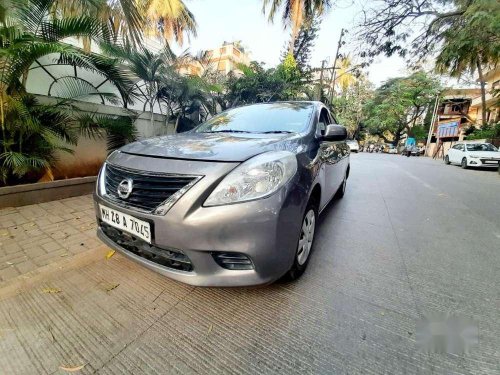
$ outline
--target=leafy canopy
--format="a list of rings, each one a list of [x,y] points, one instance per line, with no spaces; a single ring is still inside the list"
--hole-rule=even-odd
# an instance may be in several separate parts
[[[365,107],[366,115],[366,124],[371,134],[378,135],[386,141],[391,141],[396,144],[404,133],[411,131],[411,128],[417,124],[417,120],[422,118],[440,91],[440,86],[438,81],[433,77],[421,71],[413,74],[407,77],[393,78],[387,81],[381,86],[375,90],[373,98],[367,102]]]

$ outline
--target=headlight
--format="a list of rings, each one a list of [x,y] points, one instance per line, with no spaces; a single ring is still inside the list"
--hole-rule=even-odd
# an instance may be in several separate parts
[[[295,174],[297,170],[297,162],[295,154],[287,151],[274,151],[261,154],[250,159],[240,165],[232,171],[224,178],[210,195],[205,202],[204,206],[214,206],[247,201],[263,198],[272,194],[288,182]]]
[[[106,169],[106,161],[112,157],[114,155],[120,153],[120,151],[119,150],[115,150],[109,154],[106,160],[103,164],[100,170],[97,178],[96,189],[96,193],[101,196],[104,196],[106,193],[105,181]]]
[[[105,179],[106,163],[103,163],[103,165],[100,170],[97,178],[96,191],[99,196],[104,196],[106,193],[105,183]]]
[[[479,157],[480,156],[469,155],[470,158],[478,159]]]

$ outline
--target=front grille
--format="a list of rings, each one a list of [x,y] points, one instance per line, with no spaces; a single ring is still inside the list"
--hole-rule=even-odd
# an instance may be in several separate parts
[[[190,272],[194,270],[191,261],[185,254],[178,250],[174,249],[164,249],[151,245],[140,239],[130,234],[113,227],[99,220],[99,224],[101,229],[106,236],[118,245],[134,254],[150,261],[172,269]]]
[[[126,169],[108,164],[106,164],[105,175],[105,181],[106,197],[110,199],[118,205],[125,207],[132,207],[147,212],[151,212],[164,202],[170,198],[178,199],[189,187],[197,181],[198,177],[194,176],[180,175],[158,174]],[[127,179],[131,179],[133,184],[132,191],[130,195],[126,198],[121,198],[118,194],[118,184]]]

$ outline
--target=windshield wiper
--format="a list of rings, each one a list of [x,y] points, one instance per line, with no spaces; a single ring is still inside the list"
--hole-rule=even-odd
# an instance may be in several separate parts
[[[283,130],[272,130],[274,131],[269,131],[261,132],[264,134],[290,134],[294,132]]]

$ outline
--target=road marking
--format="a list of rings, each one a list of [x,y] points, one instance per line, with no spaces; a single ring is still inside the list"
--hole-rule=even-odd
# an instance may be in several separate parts
[[[433,187],[418,177],[412,174],[401,168],[400,168],[407,176],[419,182],[425,187],[431,190],[435,190],[434,187]]]

